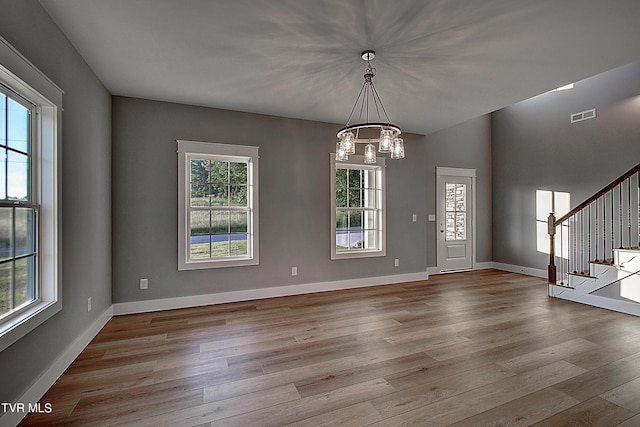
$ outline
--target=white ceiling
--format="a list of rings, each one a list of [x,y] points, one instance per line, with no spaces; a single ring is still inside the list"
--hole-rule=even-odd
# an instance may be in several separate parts
[[[427,134],[498,109],[546,91],[640,59],[640,0],[195,0],[39,0],[112,94],[344,124],[361,86],[365,64],[359,53],[368,48],[378,52],[373,64],[377,71],[374,82],[391,119],[406,131]]]

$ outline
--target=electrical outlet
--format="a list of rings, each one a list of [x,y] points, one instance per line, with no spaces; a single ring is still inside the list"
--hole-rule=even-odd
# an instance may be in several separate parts
[[[399,267],[399,259],[395,259],[394,261],[394,265],[395,267]]]
[[[297,269],[297,267],[293,267],[292,266],[291,271],[292,276],[296,276],[298,272]]]
[[[142,279],[140,279],[140,289],[148,289],[148,279],[144,278]]]
[[[413,214],[412,216],[412,220],[413,222],[417,222],[417,214]]]
[[[87,312],[90,312],[92,308],[92,299],[90,296],[87,301]]]

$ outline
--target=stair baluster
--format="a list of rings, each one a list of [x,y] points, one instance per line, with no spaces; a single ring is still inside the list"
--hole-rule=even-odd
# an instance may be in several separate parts
[[[572,242],[573,244],[571,248],[569,248],[569,253],[567,257],[568,267],[568,272],[573,271],[573,274],[577,272],[576,259],[577,261],[576,252],[576,235],[575,218],[575,214],[569,222],[568,231],[567,229],[568,237],[568,242]],[[573,264],[573,270],[571,268],[571,264]]]
[[[595,243],[596,251],[596,255],[595,259],[597,263],[598,259],[598,200],[597,198],[595,202],[596,204],[596,208],[595,221],[593,222],[595,230],[595,236],[593,240],[594,245]]]
[[[584,268],[584,217],[583,212],[585,211],[580,211],[580,259],[579,257],[580,263],[580,272],[583,273],[585,269]]]
[[[611,199],[611,259],[613,259],[613,250],[615,246],[615,227],[614,220],[615,216],[614,197],[614,189],[612,189],[610,193]]]
[[[603,246],[601,246],[601,255],[599,259],[602,261],[604,261],[606,257],[606,219],[605,217],[606,207],[604,199],[601,196],[600,201],[601,225],[600,230],[601,228],[601,238],[599,244]]]
[[[560,267],[560,285],[564,285],[564,254],[564,248],[563,241],[564,243],[563,234],[563,230],[564,228],[561,224],[560,229],[560,261],[559,259]]]
[[[631,180],[630,177],[627,181],[627,195],[628,217],[628,247],[631,248],[633,247],[632,243],[631,230],[631,224],[632,220],[631,213]]]
[[[587,222],[588,226],[587,236],[588,252],[587,261],[588,263],[590,259],[591,261],[591,207],[592,203],[589,203],[587,213],[589,214],[589,218]],[[596,254],[596,258],[598,257]]]

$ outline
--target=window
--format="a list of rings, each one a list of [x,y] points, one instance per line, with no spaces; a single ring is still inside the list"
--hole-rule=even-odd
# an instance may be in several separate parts
[[[349,156],[354,162],[335,162],[335,155],[331,156],[331,183],[332,259],[380,256],[385,256],[385,203],[384,180],[385,165],[384,158],[379,158],[375,164],[362,164],[362,156]]]
[[[258,264],[258,188],[257,184],[258,164],[258,147],[184,141],[179,141],[179,270],[224,267]]]
[[[14,315],[38,300],[38,293],[36,276],[37,254],[37,237],[36,226],[38,209],[31,186],[33,173],[32,162],[32,151],[33,119],[35,115],[35,106],[0,87],[0,320]]]
[[[556,220],[570,211],[570,193],[544,190],[536,190],[536,221],[537,251],[548,254],[550,243],[548,232],[548,217],[551,212],[554,212]],[[556,255],[566,258],[568,256],[566,252],[568,248],[568,238],[569,234],[568,229],[569,224],[565,221],[560,229],[556,230],[557,235],[555,241],[555,246],[554,250]]]
[[[0,38],[0,352],[45,321],[61,309],[59,270],[59,239],[58,148],[60,115],[62,104],[62,91],[37,70]]]

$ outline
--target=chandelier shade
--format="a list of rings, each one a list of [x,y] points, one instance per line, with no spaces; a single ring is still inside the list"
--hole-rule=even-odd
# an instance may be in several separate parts
[[[400,127],[391,123],[385,108],[372,81],[376,71],[371,65],[371,61],[375,56],[375,51],[367,50],[361,53],[361,58],[367,62],[367,66],[364,76],[364,82],[354,104],[345,126],[337,132],[337,136],[339,140],[336,147],[336,160],[341,161],[348,160],[348,155],[355,154],[357,143],[365,144],[365,163],[376,163],[376,148],[374,144],[378,144],[378,153],[390,153],[392,159],[399,159],[404,158],[404,149],[403,140],[399,137],[401,133]],[[352,124],[351,121],[356,110],[359,111],[357,122]]]
[[[370,143],[365,146],[364,159],[364,163],[370,164],[375,163],[376,163],[376,149],[374,145]]]

